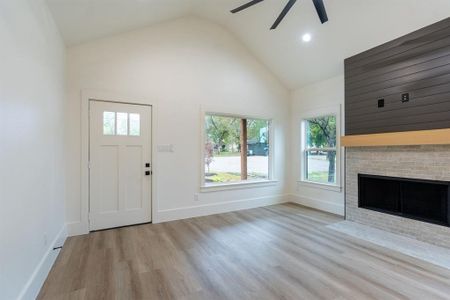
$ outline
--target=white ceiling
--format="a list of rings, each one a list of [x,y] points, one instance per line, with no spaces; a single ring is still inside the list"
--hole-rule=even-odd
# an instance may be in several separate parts
[[[270,27],[288,0],[266,0],[238,14],[232,14],[228,11],[250,0],[47,0],[50,8],[65,40],[69,46],[187,15],[194,15],[221,24],[239,38],[253,53],[261,61],[290,89],[340,74],[343,69],[343,59],[350,56],[450,16],[450,0],[324,0],[330,21],[321,26],[311,0],[299,0],[276,30],[270,31]],[[313,34],[313,40],[307,44],[301,43],[301,35],[307,32]]]

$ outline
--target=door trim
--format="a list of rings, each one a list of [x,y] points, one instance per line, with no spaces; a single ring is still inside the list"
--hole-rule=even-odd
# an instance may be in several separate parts
[[[157,102],[139,96],[120,93],[88,89],[83,89],[81,92],[81,118],[80,122],[81,130],[81,163],[80,167],[81,173],[81,178],[80,210],[79,221],[67,225],[69,235],[79,235],[89,233],[89,143],[89,101],[94,100],[108,102],[152,106],[151,123],[151,155],[153,176],[151,182],[151,215],[153,223],[158,223],[157,213],[158,207],[157,195],[156,190],[158,173],[156,143],[157,138],[156,134],[157,114]]]

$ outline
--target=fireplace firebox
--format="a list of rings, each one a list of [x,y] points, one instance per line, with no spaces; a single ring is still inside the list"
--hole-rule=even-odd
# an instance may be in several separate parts
[[[402,178],[362,174],[358,174],[358,206],[362,208],[422,221],[445,226],[450,227],[450,182]]]

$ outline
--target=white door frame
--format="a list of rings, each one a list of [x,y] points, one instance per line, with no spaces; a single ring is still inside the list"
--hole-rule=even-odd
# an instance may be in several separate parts
[[[156,121],[157,111],[155,102],[138,96],[97,90],[81,90],[81,164],[80,168],[81,172],[80,220],[79,227],[72,227],[71,233],[74,235],[79,234],[85,234],[89,232],[89,144],[89,100],[97,100],[109,102],[152,106],[151,125],[151,150],[152,169],[153,173],[151,183],[151,214],[153,224],[158,222],[156,214],[158,210],[158,202],[156,198],[157,174],[158,174],[156,154]]]

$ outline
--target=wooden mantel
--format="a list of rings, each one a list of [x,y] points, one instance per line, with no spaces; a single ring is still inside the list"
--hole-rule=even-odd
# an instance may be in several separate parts
[[[341,136],[341,146],[346,147],[359,147],[382,146],[420,145],[435,145],[450,144],[450,128],[446,129],[438,129],[414,131],[372,134],[358,135]]]

